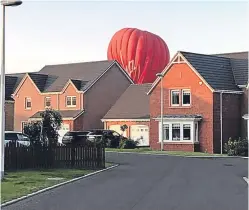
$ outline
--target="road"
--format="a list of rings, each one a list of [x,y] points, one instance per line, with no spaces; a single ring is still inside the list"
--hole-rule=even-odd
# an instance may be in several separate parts
[[[126,154],[108,153],[106,159],[113,162],[120,163],[119,167],[113,169],[85,179],[55,189],[1,209],[6,210],[114,210],[198,210],[248,210],[248,184],[243,180],[243,176],[247,176],[247,160],[238,158],[214,159],[190,158],[167,156],[158,156],[135,154]]]

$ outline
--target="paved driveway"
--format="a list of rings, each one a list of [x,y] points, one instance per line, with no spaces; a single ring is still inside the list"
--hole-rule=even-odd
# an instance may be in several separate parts
[[[120,163],[119,167],[53,190],[36,196],[8,207],[3,208],[3,210],[132,210],[230,210],[247,210],[248,186],[242,177],[247,175],[247,160],[238,158],[216,159],[204,159],[146,155],[107,153],[107,160]]]

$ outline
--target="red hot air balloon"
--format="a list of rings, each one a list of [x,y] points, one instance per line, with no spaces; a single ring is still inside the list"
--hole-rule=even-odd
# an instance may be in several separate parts
[[[170,58],[169,50],[167,45],[161,37],[152,33],[145,31],[140,30],[136,28],[123,28],[115,33],[112,38],[109,44],[107,56],[109,60],[117,60],[120,64],[128,73],[134,82],[135,84],[152,83],[156,78],[156,74],[162,71],[166,66],[169,62]]]

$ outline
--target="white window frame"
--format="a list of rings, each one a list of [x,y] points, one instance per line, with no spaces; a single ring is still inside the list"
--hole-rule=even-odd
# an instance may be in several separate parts
[[[25,109],[27,110],[31,110],[32,109],[32,102],[31,97],[25,97]],[[31,107],[27,107],[28,100],[30,100],[31,106]]]
[[[175,107],[179,107],[181,102],[180,99],[181,99],[180,94],[181,91],[178,89],[171,89],[170,92],[170,106]],[[175,104],[171,103],[173,102],[173,92],[178,92],[179,96],[179,104]]]
[[[77,97],[75,96],[66,96],[66,102],[65,100],[66,104],[66,107],[76,107],[77,103]],[[68,105],[67,103],[67,99],[70,98],[71,98],[70,102],[71,100],[71,105]],[[74,105],[72,104],[73,100],[74,97],[76,100],[76,105]]]
[[[23,134],[24,132],[25,123],[26,124],[28,124],[28,121],[21,121],[21,130]]]
[[[51,97],[47,96],[48,97],[45,97],[44,103],[45,101],[45,106],[46,108],[51,107],[51,101]],[[47,104],[47,99],[49,99],[50,101],[50,105],[48,107]]]
[[[182,107],[183,106],[187,106],[185,107],[191,106],[191,101],[192,103],[191,98],[192,98],[191,95],[191,90],[189,89],[182,89],[181,96]],[[190,96],[190,104],[184,104],[183,102],[184,92],[189,92]]]
[[[168,124],[169,126],[169,140],[165,140],[164,138],[163,142],[165,142],[170,143],[168,142],[177,143],[195,143],[199,142],[198,122],[194,120],[185,119],[183,120],[175,120],[171,119],[173,120],[166,120],[162,123],[164,124]],[[172,135],[172,124],[180,124],[180,140],[173,140]],[[189,124],[190,126],[190,140],[183,140],[183,125],[185,124]],[[162,140],[161,123],[160,121],[159,123],[159,142],[163,141]],[[198,127],[195,129],[196,125]]]

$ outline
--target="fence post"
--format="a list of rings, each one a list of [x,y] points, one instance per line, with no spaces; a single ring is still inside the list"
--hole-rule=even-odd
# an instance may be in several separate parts
[[[75,165],[75,146],[73,143],[71,146],[71,167],[74,167]]]

